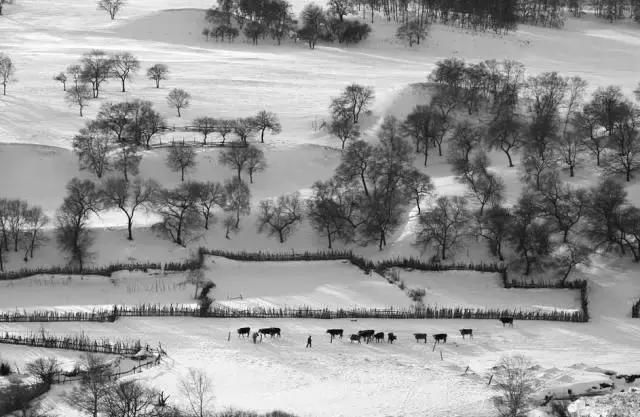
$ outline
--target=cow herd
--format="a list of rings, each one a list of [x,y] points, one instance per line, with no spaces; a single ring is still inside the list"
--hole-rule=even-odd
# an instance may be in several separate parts
[[[281,337],[281,329],[273,327],[271,328],[262,328],[252,334],[250,327],[237,328],[238,337],[252,337],[255,344],[258,337],[262,340],[262,336]],[[351,343],[356,342],[360,343],[364,340],[367,344],[373,341],[379,343],[385,341],[385,332],[375,332],[375,330],[361,330],[356,333],[350,335],[349,339]],[[344,333],[344,329],[329,329],[325,332],[330,335],[330,343],[332,343],[334,338],[343,338]],[[448,334],[444,333],[437,333],[432,335],[435,344],[446,343]],[[417,343],[422,341],[426,344],[428,340],[428,333],[414,333],[413,335]],[[468,336],[473,338],[473,330],[469,328],[465,328],[458,330],[464,340]],[[509,325],[513,328],[513,317],[501,317],[500,320],[503,326]],[[393,332],[389,332],[386,336],[387,343],[392,343],[397,340],[397,336]]]

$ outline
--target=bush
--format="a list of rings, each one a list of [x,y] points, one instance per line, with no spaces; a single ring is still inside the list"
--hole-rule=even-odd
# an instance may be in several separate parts
[[[424,288],[421,288],[417,289],[409,289],[408,294],[411,299],[415,302],[423,302],[423,300],[426,294],[426,290]]]
[[[12,372],[11,368],[8,362],[0,361],[0,376],[7,376],[11,374]]]

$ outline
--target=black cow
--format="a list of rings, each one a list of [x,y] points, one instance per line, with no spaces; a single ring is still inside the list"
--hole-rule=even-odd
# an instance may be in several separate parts
[[[463,338],[464,339],[466,335],[469,335],[472,339],[473,337],[473,333],[472,329],[460,329],[460,332]]]
[[[356,334],[352,334],[350,337],[350,341],[351,343],[355,341],[358,341],[356,342],[361,343],[361,336]]]
[[[447,334],[443,333],[441,334],[434,334],[433,337],[436,343],[440,343],[441,341],[444,343],[446,343],[447,338]]]
[[[384,341],[384,332],[379,332],[374,335],[375,340],[377,343],[383,341]]]
[[[281,337],[281,330],[282,329],[278,328],[273,327],[275,328],[270,328],[271,333],[271,337],[276,336]]]
[[[237,330],[238,336],[238,337],[243,336],[244,338],[245,334],[248,338],[250,335],[250,327],[242,327]]]
[[[424,340],[424,343],[427,343],[427,334],[425,333],[414,333],[414,336],[416,340],[416,342],[419,342],[420,340]]]
[[[393,343],[393,341],[397,340],[397,336],[393,335],[395,334],[391,332],[389,333],[388,334],[388,343]]]
[[[329,329],[325,332],[329,334],[330,334],[332,340],[334,337],[338,337],[342,339],[343,335],[343,329]]]
[[[502,322],[503,326],[503,327],[507,324],[509,324],[511,328],[512,326],[513,328],[513,324],[514,318],[512,317],[501,317],[499,320]]]
[[[374,335],[375,334],[375,330],[362,330],[358,332],[358,335],[365,339],[366,343],[369,343]]]

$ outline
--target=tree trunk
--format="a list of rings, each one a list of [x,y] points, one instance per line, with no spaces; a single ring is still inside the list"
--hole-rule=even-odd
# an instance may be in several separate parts
[[[253,170],[251,169],[249,169],[250,180],[250,184],[253,184]]]
[[[504,151],[507,156],[508,160],[508,167],[510,167],[510,168],[514,166],[512,160],[512,158],[508,150],[507,150],[505,151]]]
[[[181,167],[181,181],[184,182],[184,169],[185,171],[184,167]]]
[[[128,214],[127,213],[128,221],[128,240],[133,241],[132,232],[132,224],[133,218],[128,216]]]
[[[181,117],[180,107],[177,107],[178,118],[179,117]]]
[[[78,106],[80,107],[80,116],[83,117],[83,107],[82,105]]]
[[[123,93],[126,92],[125,85],[125,81],[126,79],[124,78],[120,81],[122,81],[122,91]]]
[[[574,166],[572,165],[570,165],[570,177],[574,177]]]
[[[261,143],[264,143],[264,135],[265,129],[263,128],[261,132]]]
[[[6,95],[6,83],[3,83],[3,95]]]
[[[568,228],[563,230],[563,243],[567,243],[568,241],[568,236],[569,230]]]
[[[443,243],[442,245],[441,252],[441,257],[443,261],[446,259],[446,244]]]
[[[332,249],[332,237],[331,239],[332,234],[330,230],[330,227],[327,227],[328,246],[328,249]]]
[[[37,235],[37,231],[34,231],[29,249],[30,254],[30,258],[33,259],[33,255],[34,251],[35,243]]]
[[[237,167],[237,174],[238,180],[241,180],[241,171],[242,171],[241,167]]]
[[[156,88],[159,88],[160,81],[159,78],[155,80],[156,82]]]
[[[279,235],[279,239],[281,244],[284,243],[283,230],[281,229],[279,230],[278,231]]]
[[[208,211],[202,214],[204,214],[205,225],[204,226],[205,230],[208,230],[208,226],[210,214],[210,212]]]

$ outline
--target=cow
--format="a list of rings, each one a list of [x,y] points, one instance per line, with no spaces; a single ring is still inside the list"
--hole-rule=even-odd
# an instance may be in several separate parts
[[[356,334],[352,334],[350,337],[350,341],[351,343],[355,341],[358,341],[356,342],[361,343],[361,336]]]
[[[343,335],[343,329],[329,329],[325,332],[329,334],[330,334],[331,340],[331,344],[334,337],[338,337],[342,339]]]
[[[375,330],[362,330],[358,332],[358,335],[365,339],[366,343],[369,343],[374,335],[375,334]]]
[[[270,328],[271,333],[271,337],[275,336],[280,337],[281,337],[281,329],[279,328]]]
[[[261,335],[270,335],[271,333],[271,332],[270,328],[262,328],[258,330],[258,333]]]
[[[464,339],[466,335],[469,335],[472,339],[473,337],[473,333],[472,329],[460,329],[460,333]]]
[[[250,327],[241,327],[243,328],[238,328],[237,333],[238,333],[238,337],[243,336],[244,338],[245,334],[248,338],[250,335]]]
[[[389,333],[388,334],[388,343],[392,343],[391,344],[397,339],[397,336],[393,335],[395,334],[391,332]]]
[[[447,338],[447,334],[446,333],[442,333],[440,334],[434,334],[433,337],[436,343],[440,343],[441,341],[444,343],[446,343]]]
[[[376,343],[383,341],[384,341],[384,332],[379,332],[374,335],[374,336]]]
[[[425,333],[414,333],[414,336],[416,340],[416,342],[419,342],[420,340],[424,340],[424,343],[427,343],[427,334]]]
[[[513,328],[513,324],[514,318],[512,317],[501,317],[499,320],[502,322],[503,326],[503,327],[507,324],[509,324],[511,328],[512,326]]]

